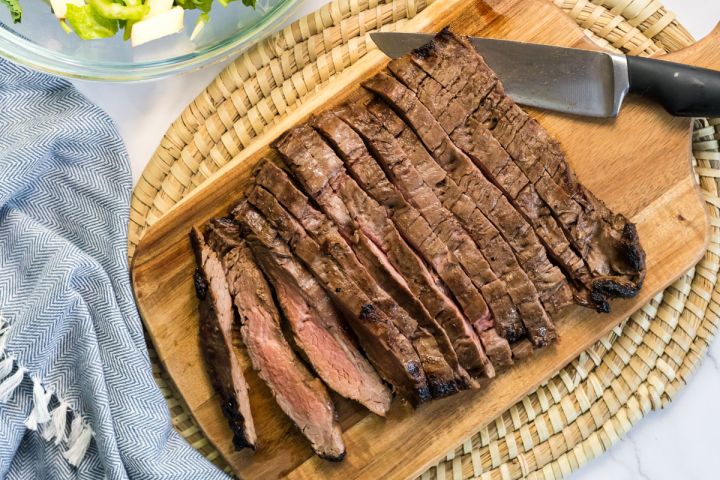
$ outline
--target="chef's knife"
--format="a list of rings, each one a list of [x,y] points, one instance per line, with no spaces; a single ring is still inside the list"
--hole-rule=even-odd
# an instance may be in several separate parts
[[[484,38],[471,37],[470,41],[502,81],[507,93],[520,104],[580,115],[596,117],[614,117],[618,115],[622,102],[628,92],[640,94],[659,102],[671,115],[687,117],[720,117],[720,72],[676,63],[618,54]],[[370,36],[382,52],[392,58],[396,58],[432,41],[434,35],[393,32],[375,32]]]

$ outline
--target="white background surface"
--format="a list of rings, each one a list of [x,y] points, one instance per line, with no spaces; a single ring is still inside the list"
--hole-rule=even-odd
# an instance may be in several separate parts
[[[698,479],[720,479],[720,350],[720,342],[715,341],[708,357],[704,360],[689,384],[666,410],[652,413],[644,419],[619,443],[608,452],[572,476],[573,480]],[[196,73],[146,84],[123,85],[75,82],[78,88],[113,117],[126,143],[132,164],[133,178],[137,179],[170,124],[222,68],[221,64]],[[677,13],[680,21],[697,39],[707,34],[720,19],[720,0],[662,0],[666,6]],[[323,4],[324,0],[307,0],[298,15],[312,11]]]

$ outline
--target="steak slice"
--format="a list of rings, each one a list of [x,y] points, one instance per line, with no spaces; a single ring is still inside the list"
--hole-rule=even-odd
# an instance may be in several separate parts
[[[375,305],[354,281],[351,274],[342,270],[332,257],[333,245],[328,243],[320,244],[311,238],[292,216],[283,208],[271,194],[262,188],[256,187],[252,191],[248,201],[258,209],[251,209],[246,205],[239,206],[234,213],[236,220],[252,231],[269,230],[286,242],[292,251],[313,273],[347,320],[372,364],[381,376],[386,380],[406,399],[414,405],[419,405],[431,397],[420,361],[409,340],[401,334],[395,325],[380,308]]]
[[[270,162],[262,162],[255,172],[256,183],[272,193],[279,203],[289,211],[315,240],[321,243],[323,238],[332,235],[345,251],[345,255],[349,260],[338,263],[348,272],[355,272],[355,282],[363,285],[366,293],[378,305],[383,304],[389,307],[381,307],[393,321],[403,335],[411,341],[420,359],[433,397],[439,398],[458,392],[458,386],[454,371],[445,359],[435,338],[386,293],[385,285],[389,285],[391,289],[407,287],[396,282],[399,275],[389,264],[382,253],[367,239],[358,250],[365,254],[364,259],[370,267],[366,271],[353,255],[350,246],[339,238],[335,227],[326,216],[309,205],[309,200],[292,182],[285,172]],[[347,217],[348,213],[341,202],[334,201],[338,196],[331,194],[320,196],[320,204],[326,206],[329,212],[341,211],[340,217]],[[315,171],[322,171],[314,166],[310,148],[304,148],[296,152],[301,159],[300,163],[308,166]],[[355,232],[347,232],[344,237],[348,243],[352,241]],[[288,148],[294,142],[287,136],[284,143]],[[369,274],[382,280],[377,284]]]
[[[213,250],[218,256],[222,252],[222,265],[233,302],[241,323],[240,332],[253,367],[269,387],[282,410],[292,419],[320,457],[334,461],[341,461],[346,454],[339,424],[336,420],[334,407],[323,384],[311,374],[294,353],[282,334],[279,314],[273,300],[272,292],[263,275],[256,264],[248,247],[243,241],[236,246],[221,252]]]
[[[233,433],[233,443],[236,449],[248,447],[255,449],[257,438],[249,401],[248,386],[232,345],[232,328],[234,320],[232,301],[222,264],[218,257],[206,243],[204,236],[200,230],[193,228],[190,235],[197,264],[194,281],[197,295],[200,301],[199,307],[200,319],[199,323],[201,348],[207,370],[214,388],[220,396],[222,410]]]
[[[494,376],[494,370],[484,351],[476,334],[467,318],[463,315],[412,248],[408,244],[412,240],[401,237],[398,229],[402,229],[406,218],[420,217],[389,181],[383,171],[367,150],[361,138],[344,122],[330,111],[313,120],[313,124],[335,149],[355,181],[345,183],[355,188],[346,196],[346,202],[355,213],[357,223],[381,250],[387,254],[389,260],[408,281],[408,285],[446,332],[462,366],[473,376]]]
[[[358,349],[346,332],[339,314],[326,293],[311,274],[297,260],[282,241],[276,238],[260,238],[251,232],[245,240],[250,247],[256,260],[271,284],[283,312],[291,328],[296,345],[300,348],[318,375],[328,387],[345,397],[357,401],[377,415],[384,416],[388,411],[392,398],[390,390],[385,386],[371,365]],[[214,219],[208,223],[208,242],[216,251],[227,252],[241,244],[240,226],[231,219]]]
[[[444,65],[461,63],[474,72],[484,72],[485,82],[483,88],[493,85],[486,98],[474,104],[467,101],[467,97],[456,98],[455,103],[466,107],[472,125],[490,135],[509,155],[512,160],[504,169],[523,173],[526,180],[534,186],[538,196],[546,203],[575,250],[579,253],[591,278],[585,282],[590,291],[589,299],[601,311],[608,309],[607,299],[617,296],[634,296],[640,288],[645,275],[644,252],[639,244],[635,226],[622,215],[614,214],[598,199],[577,181],[558,144],[542,127],[507,96],[501,84],[468,41],[444,31],[431,48],[424,49],[422,56],[414,55],[412,60],[432,75],[434,71],[445,70]],[[483,81],[472,81],[464,91],[475,89]],[[440,97],[434,92],[434,99]]]
[[[404,212],[408,214],[403,220],[397,223],[398,229],[433,268],[458,301],[465,313],[472,322],[488,320],[490,313],[486,304],[479,292],[473,285],[471,281],[459,265],[454,255],[433,231],[432,227],[416,209],[410,207]],[[330,153],[333,151],[326,146]]]
[[[494,273],[507,285],[507,291],[518,310],[524,326],[531,332],[538,332],[551,327],[552,323],[540,302],[536,288],[518,262],[511,248],[476,204],[434,160],[415,133],[382,101],[374,100],[369,106],[369,111],[377,117],[379,121],[395,135],[407,157],[421,174],[426,185],[431,188],[447,209],[461,223],[484,254]],[[500,334],[512,343],[516,342],[526,333],[524,328],[519,332],[496,318]],[[542,343],[538,339],[533,342]]]

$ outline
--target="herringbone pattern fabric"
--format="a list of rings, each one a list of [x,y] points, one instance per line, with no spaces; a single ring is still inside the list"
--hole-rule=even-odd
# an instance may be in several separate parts
[[[23,479],[69,478],[148,478],[197,479],[224,478],[223,474],[193,450],[171,427],[167,407],[152,376],[139,318],[132,299],[127,262],[127,232],[131,180],[126,152],[111,120],[64,81],[29,71],[0,59],[0,316],[0,460],[0,478]]]

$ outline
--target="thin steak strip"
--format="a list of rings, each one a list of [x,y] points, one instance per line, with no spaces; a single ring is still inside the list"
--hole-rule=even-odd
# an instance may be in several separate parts
[[[342,321],[331,300],[312,275],[298,261],[283,242],[276,238],[258,238],[256,234],[246,240],[257,262],[272,285],[279,303],[292,331],[295,343],[305,355],[315,371],[328,387],[345,397],[357,401],[377,415],[384,416],[388,411],[392,398],[391,393],[345,331]],[[232,220],[223,218],[210,221],[208,225],[208,241],[216,251],[228,251],[241,244],[240,226]]]
[[[281,409],[290,417],[310,443],[315,452],[322,458],[333,461],[341,461],[345,455],[345,448],[335,410],[325,386],[311,374],[296,355],[284,337],[280,323],[280,317],[273,299],[272,292],[261,271],[256,264],[249,248],[244,242],[224,253],[222,260],[233,301],[241,322],[240,332],[253,367],[269,387]]]
[[[313,120],[313,125],[334,147],[355,181],[345,183],[354,190],[347,198],[353,200],[353,205],[349,208],[355,212],[358,224],[376,244],[387,254],[390,261],[407,280],[410,288],[443,328],[451,341],[461,365],[473,376],[494,376],[494,371],[471,324],[445,292],[440,287],[424,263],[408,244],[412,240],[403,238],[398,230],[409,219],[420,217],[389,181],[383,171],[367,150],[361,138],[344,122],[330,111]]]
[[[331,256],[333,244],[317,244],[298,223],[277,201],[271,194],[262,188],[257,187],[252,190],[249,200],[258,210],[251,209],[243,203],[234,212],[236,220],[252,231],[269,230],[284,240],[291,250],[316,277],[346,319],[370,361],[382,377],[392,385],[407,400],[416,405],[428,400],[430,395],[420,361],[410,342],[379,307],[375,306],[359,286],[354,282],[350,273],[342,270]]]
[[[232,328],[234,320],[232,301],[223,266],[214,251],[206,244],[204,236],[200,230],[193,228],[190,235],[197,263],[197,269],[194,276],[196,292],[199,299],[200,325],[200,344],[208,373],[214,388],[220,396],[222,410],[233,433],[233,444],[237,450],[247,447],[255,449],[257,437],[252,417],[247,384],[238,360],[233,350],[232,339]]]
[[[475,242],[485,255],[494,273],[505,282],[508,292],[519,312],[523,323],[530,332],[538,332],[552,324],[540,302],[536,288],[518,262],[511,248],[498,231],[477,206],[476,204],[435,161],[425,148],[415,133],[382,101],[374,100],[369,106],[369,111],[377,117],[383,125],[396,136],[402,148],[416,168],[422,174],[425,184],[433,190],[446,208],[450,211],[467,230]],[[506,328],[500,333],[512,343],[520,339],[521,335],[511,336],[515,331]],[[503,325],[496,317],[496,323]]]
[[[270,162],[262,162],[255,172],[256,183],[272,193],[279,203],[291,213],[314,239],[320,243],[331,241],[343,252],[342,257],[336,257],[336,261],[345,271],[353,273],[354,280],[377,305],[383,310],[399,329],[412,343],[421,361],[433,397],[443,397],[458,391],[454,373],[442,354],[434,337],[425,329],[419,326],[417,322],[380,287],[360,263],[345,239],[341,238],[332,222],[320,212],[309,205],[309,200],[292,182],[285,172]],[[374,256],[371,262],[376,275],[382,276],[385,265],[378,261],[378,257]],[[310,151],[304,149],[296,153],[302,157],[301,164],[311,167],[313,159],[303,157]],[[338,208],[330,205],[330,211]],[[292,143],[286,136],[287,145]]]
[[[464,64],[478,72],[484,72],[487,84],[494,84],[493,88],[472,114],[472,123],[486,127],[494,138],[507,152],[513,163],[504,168],[514,166],[516,171],[521,171],[550,209],[591,272],[590,299],[601,312],[608,308],[607,299],[616,296],[635,296],[644,278],[644,253],[638,242],[635,226],[623,216],[614,214],[598,199],[577,181],[557,143],[535,120],[531,118],[505,94],[502,84],[496,79],[482,58],[466,40],[445,32],[438,37],[433,47],[423,51],[421,56],[414,55],[413,60],[431,74],[452,62]]]
[[[424,182],[421,175],[415,168],[394,136],[372,115],[365,108],[350,105],[336,110],[336,114],[347,123],[362,137],[375,159],[395,185],[406,201],[418,210],[450,252],[455,256],[466,275],[481,294],[493,314],[493,318],[483,322],[473,324],[480,337],[494,338],[494,323],[498,324],[503,331],[508,332],[512,342],[524,333],[524,329],[519,318],[519,314],[508,293],[504,282],[500,281],[492,271],[487,261],[472,239],[450,212],[445,209],[432,191]],[[491,342],[483,342],[486,352],[496,368],[512,364],[510,347],[507,341],[498,338]]]

